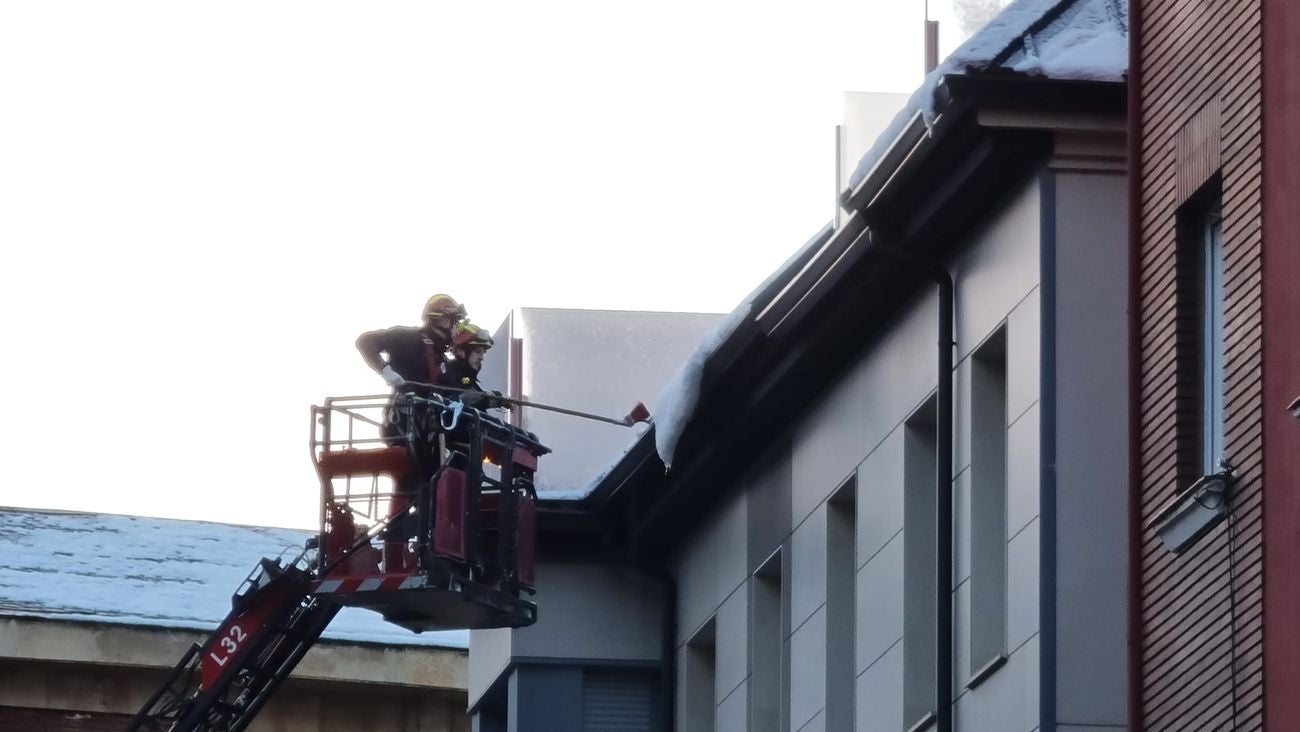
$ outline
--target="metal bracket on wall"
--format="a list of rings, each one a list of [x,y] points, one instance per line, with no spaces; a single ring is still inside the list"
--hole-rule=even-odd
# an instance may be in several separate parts
[[[1226,517],[1228,512],[1231,486],[1231,472],[1226,471],[1204,476],[1182,491],[1153,517],[1147,527],[1153,529],[1169,551],[1175,554],[1181,554]]]

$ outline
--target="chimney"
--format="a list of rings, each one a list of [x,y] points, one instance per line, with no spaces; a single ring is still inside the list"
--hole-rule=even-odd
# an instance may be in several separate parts
[[[927,74],[937,68],[939,61],[939,22],[928,19],[928,10],[925,22],[924,49],[924,73]]]

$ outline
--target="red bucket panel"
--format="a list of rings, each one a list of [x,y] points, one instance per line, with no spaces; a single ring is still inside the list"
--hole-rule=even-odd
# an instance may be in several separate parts
[[[436,517],[434,535],[434,549],[437,554],[463,561],[466,557],[465,510],[468,499],[468,489],[466,475],[463,471],[448,467],[443,472],[437,484],[436,507]]]

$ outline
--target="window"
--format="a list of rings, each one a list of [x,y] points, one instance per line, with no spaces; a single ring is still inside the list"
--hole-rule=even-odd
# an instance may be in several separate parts
[[[1175,365],[1177,444],[1178,462],[1177,489],[1184,489],[1202,477],[1219,473],[1225,456],[1225,256],[1222,229],[1220,179],[1216,177],[1190,196],[1177,213]]]
[[[716,619],[711,619],[686,643],[685,694],[685,732],[712,732],[715,728],[716,706]]]
[[[856,526],[856,477],[848,479],[830,498],[827,505],[827,577],[826,620],[827,624],[826,673],[826,730],[848,730],[854,728],[855,668],[856,570],[855,532]]]
[[[751,584],[750,656],[751,660],[750,719],[749,729],[755,732],[781,732],[784,713],[782,706],[783,690],[786,686],[786,675],[783,650],[785,638],[782,613],[783,581],[782,552],[779,548],[754,574]]]
[[[1210,475],[1220,472],[1225,449],[1224,419],[1224,258],[1220,208],[1216,202],[1201,209],[1197,232],[1201,247],[1199,300],[1200,304],[1201,412],[1201,467],[1203,475]]]
[[[904,674],[904,729],[919,728],[935,717],[937,660],[936,608],[938,599],[938,584],[935,570],[937,554],[937,490],[936,401],[932,398],[906,421],[904,439],[904,573],[903,600],[904,622],[903,654]]]
[[[970,660],[970,685],[977,684],[1005,660],[1007,583],[1007,339],[1004,325],[976,351],[971,361],[971,424],[970,509],[971,513]]]

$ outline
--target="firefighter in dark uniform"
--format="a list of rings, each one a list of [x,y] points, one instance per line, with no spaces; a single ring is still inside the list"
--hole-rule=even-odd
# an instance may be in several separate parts
[[[466,317],[465,308],[449,295],[439,294],[428,299],[423,312],[423,325],[419,327],[399,326],[364,333],[357,340],[356,345],[367,365],[384,378],[388,385],[396,390],[412,390],[406,382],[440,383],[447,350],[451,347],[453,330]]]
[[[468,407],[483,409],[503,407],[508,409],[509,405],[502,402],[500,392],[484,390],[478,380],[486,352],[493,346],[493,339],[485,329],[464,321],[457,326],[452,338],[452,358],[445,363],[441,380],[444,395],[451,399],[458,399]],[[468,454],[468,430],[463,426],[447,435],[447,439],[456,449],[453,453],[453,467],[460,467],[461,454]]]
[[[444,363],[440,380],[441,385],[448,388],[448,394],[454,398],[462,398],[466,405],[484,408],[491,406],[498,406],[499,403],[488,404],[479,394],[486,394],[477,380],[487,351],[495,344],[490,334],[484,329],[467,322],[463,322],[456,326],[452,335],[452,351],[454,358]]]
[[[423,322],[420,327],[398,326],[364,333],[356,340],[356,345],[367,365],[382,376],[395,393],[427,393],[430,385],[435,387],[441,382],[453,331],[466,315],[464,307],[448,294],[436,294],[427,301],[423,311]],[[383,435],[391,440],[411,433],[415,438],[407,447],[415,473],[395,485],[388,513],[388,526],[384,554],[386,573],[415,570],[415,560],[405,542],[414,532],[409,512],[420,482],[430,480],[442,460],[438,450],[430,441],[433,435],[413,420],[418,412],[390,404],[385,413]]]

